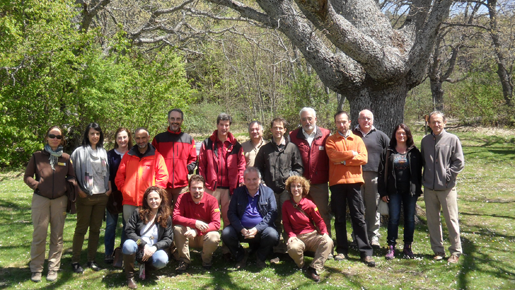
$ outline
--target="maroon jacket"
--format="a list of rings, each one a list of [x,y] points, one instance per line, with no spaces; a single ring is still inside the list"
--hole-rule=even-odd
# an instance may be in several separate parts
[[[160,133],[154,137],[152,144],[163,157],[165,161],[169,175],[167,188],[179,188],[188,186],[188,174],[192,174],[196,165],[196,155],[195,142],[192,136],[183,132],[176,133],[168,129],[167,132]]]
[[[224,186],[223,184],[227,184],[231,195],[241,182],[243,184],[243,175],[246,165],[245,157],[242,146],[234,137],[231,133],[228,133],[227,141],[230,143],[225,154],[225,160],[222,159],[223,154],[222,149],[224,148],[222,142],[217,137],[217,130],[215,130],[211,136],[203,141],[200,149],[198,169],[199,174],[205,178],[207,189],[214,191],[217,187]],[[222,181],[219,185],[218,180],[219,174]]]
[[[290,141],[296,145],[301,153],[304,169],[303,175],[306,179],[310,180],[311,184],[316,184],[327,183],[329,179],[329,160],[326,152],[325,145],[327,139],[330,134],[330,130],[316,126],[316,134],[311,146],[311,148],[302,131],[302,127],[290,132]]]

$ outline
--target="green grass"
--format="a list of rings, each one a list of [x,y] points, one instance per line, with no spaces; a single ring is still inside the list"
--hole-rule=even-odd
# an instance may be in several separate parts
[[[177,262],[172,262],[164,269],[157,272],[158,278],[147,281],[138,281],[140,288],[153,289],[369,289],[515,289],[515,256],[514,252],[515,194],[515,140],[513,132],[504,131],[489,135],[487,130],[462,130],[457,134],[463,142],[466,164],[464,172],[459,175],[458,188],[461,232],[464,252],[458,265],[448,265],[446,261],[433,262],[424,216],[420,217],[422,222],[416,226],[413,248],[417,258],[413,260],[396,259],[388,262],[384,260],[385,249],[374,252],[377,268],[369,268],[359,261],[359,253],[351,250],[349,261],[328,261],[320,283],[314,283],[297,270],[292,261],[283,261],[278,265],[273,265],[259,272],[251,257],[249,267],[241,271],[236,271],[231,263],[223,262],[219,249],[215,254],[214,266],[210,272],[203,271],[199,253],[192,254],[193,263],[188,274],[177,276],[173,273]],[[82,275],[72,274],[70,266],[72,239],[76,219],[75,215],[68,215],[65,227],[65,248],[58,280],[53,283],[43,282],[36,284],[30,281],[29,261],[32,226],[30,213],[31,191],[23,182],[21,171],[0,173],[0,289],[93,289],[125,289],[125,277],[123,271],[110,268],[99,272],[88,270]],[[101,233],[101,242],[98,250],[97,261],[103,266],[103,233]],[[381,226],[381,243],[385,244],[386,228]],[[421,133],[417,133],[416,144],[420,144]],[[86,253],[84,249],[81,262],[85,264]],[[422,197],[417,203],[424,209]],[[402,227],[398,243],[402,245]],[[444,225],[444,238],[448,236]],[[450,246],[446,239],[445,247]],[[312,258],[306,257],[308,263]]]

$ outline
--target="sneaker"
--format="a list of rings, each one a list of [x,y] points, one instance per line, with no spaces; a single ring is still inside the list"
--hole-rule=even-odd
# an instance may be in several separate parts
[[[90,268],[95,271],[99,271],[103,269],[99,266],[98,265],[95,261],[89,261],[91,262],[87,262],[87,267]]]
[[[141,280],[145,280],[146,278],[145,263],[141,263],[143,264],[140,264],[139,269],[139,277]]]
[[[449,256],[448,263],[454,264],[458,263],[459,259],[459,256],[454,254],[453,255],[452,254],[450,258]]]
[[[47,275],[46,278],[47,281],[52,282],[57,280],[57,276],[58,276],[56,271],[51,271],[49,270]]]
[[[375,267],[375,262],[371,256],[367,256],[361,260],[369,267]]]
[[[444,260],[445,254],[446,253],[435,253],[435,257],[434,255],[433,260],[438,261],[442,260],[443,258]]]
[[[178,266],[175,270],[177,274],[182,274],[187,271],[187,270],[189,266],[189,264],[183,261],[180,261]]]
[[[411,245],[405,244],[404,246],[403,253],[403,257],[406,259],[414,259],[414,255],[411,248]]]
[[[42,273],[38,272],[32,272],[31,277],[31,279],[32,281],[37,283],[41,281],[42,277]]]
[[[388,246],[387,253],[385,256],[386,261],[387,260],[391,260],[395,258],[395,247],[393,245],[389,245],[391,246]]]
[[[348,259],[348,258],[347,254],[342,253],[338,253],[335,257],[334,255],[334,260],[337,261],[341,261],[347,259]]]
[[[83,269],[80,265],[79,263],[72,263],[72,270],[74,273],[81,274],[83,273]]]

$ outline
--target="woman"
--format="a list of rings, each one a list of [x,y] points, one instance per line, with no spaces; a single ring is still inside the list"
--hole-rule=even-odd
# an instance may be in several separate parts
[[[410,129],[404,124],[399,124],[392,134],[389,147],[384,150],[379,170],[378,189],[381,197],[383,201],[388,203],[389,209],[388,234],[387,238],[388,248],[385,258],[388,260],[395,258],[395,248],[398,231],[399,221],[402,203],[404,214],[404,243],[403,256],[408,259],[413,259],[412,245],[415,225],[414,220],[417,198],[422,194],[421,187],[421,180],[422,158],[420,151],[415,147]]]
[[[111,192],[111,184],[109,180],[109,171],[107,159],[107,153],[103,147],[104,136],[100,126],[96,123],[90,123],[85,130],[82,145],[75,150],[71,155],[71,159],[74,166],[78,187],[79,196],[76,203],[77,211],[77,222],[73,239],[72,270],[76,273],[82,273],[83,269],[79,263],[85,235],[89,227],[89,232],[87,261],[87,266],[95,271],[102,270],[96,263],[95,260],[99,238],[99,234],[108,198]]]
[[[127,278],[128,287],[132,289],[137,288],[134,278],[134,266],[135,256],[139,246],[143,249],[143,254],[140,265],[140,278],[145,279],[145,268],[153,267],[159,269],[165,267],[168,262],[168,257],[166,250],[171,246],[173,237],[171,213],[167,202],[166,191],[156,186],[152,186],[146,189],[143,198],[143,205],[141,210],[135,209],[126,225],[126,230],[127,239],[123,245],[124,265]]]
[[[32,199],[31,209],[31,213],[34,231],[33,232],[33,239],[31,247],[31,257],[30,268],[32,273],[31,280],[35,282],[40,282],[41,280],[45,256],[45,248],[47,235],[48,225],[50,223],[51,234],[48,258],[48,268],[47,281],[55,281],[57,278],[57,273],[60,267],[63,245],[63,231],[66,215],[67,205],[68,199],[66,194],[68,189],[72,187],[70,183],[75,183],[75,174],[72,166],[70,162],[70,156],[63,152],[64,138],[62,129],[57,126],[51,126],[46,133],[44,150],[35,152],[32,156],[25,171],[24,181],[34,192]]]
[[[109,167],[110,177],[109,177],[112,187],[112,192],[108,200],[106,208],[106,218],[105,243],[105,263],[109,264],[113,263],[114,255],[114,246],[119,213],[123,213],[122,198],[122,194],[118,189],[114,181],[122,158],[127,151],[132,147],[132,137],[130,132],[125,128],[119,128],[115,134],[115,142],[114,149],[107,152],[108,163]],[[125,231],[123,229],[120,246],[121,244],[122,246],[126,239]],[[122,221],[125,230],[125,222],[122,217]]]
[[[309,193],[310,185],[308,181],[302,176],[291,176],[286,181],[285,186],[290,195],[290,200],[285,201],[282,207],[283,226],[288,237],[287,246],[288,253],[300,269],[304,267],[304,251],[310,251],[315,252],[314,258],[307,271],[307,276],[317,282],[320,280],[319,273],[323,270],[324,264],[328,257],[333,247],[333,241],[329,236],[324,222],[315,204],[310,200],[304,197]]]

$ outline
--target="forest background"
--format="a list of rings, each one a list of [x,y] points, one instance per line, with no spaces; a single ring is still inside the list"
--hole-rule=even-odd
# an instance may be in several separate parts
[[[54,1],[15,0],[0,2],[0,167],[15,167],[25,164],[34,151],[41,149],[45,131],[49,126],[58,124],[66,129],[68,153],[80,144],[82,132],[89,122],[99,122],[111,142],[115,130],[122,125],[129,128],[148,127],[152,135],[166,129],[166,111],[177,106],[185,111],[184,131],[206,135],[214,129],[216,114],[226,112],[234,117],[233,131],[245,132],[247,123],[256,119],[267,125],[273,117],[283,116],[290,122],[289,130],[298,126],[298,111],[305,106],[316,108],[319,126],[333,128],[332,116],[339,109],[349,110],[349,96],[332,91],[322,81],[296,45],[277,29],[271,29],[224,6],[205,1],[186,0],[162,1],[100,0]],[[440,24],[422,84],[408,91],[404,109],[391,112],[410,124],[423,120],[423,116],[434,109],[442,110],[459,124],[510,127],[515,125],[513,93],[513,68],[515,56],[515,26],[514,1],[485,1],[457,1],[452,4],[448,18]],[[411,1],[386,1],[375,1],[381,12],[390,19],[392,28],[400,27],[408,14]],[[254,2],[242,3],[255,9],[260,10]],[[335,51],[339,49],[326,39],[325,43]],[[314,34],[321,33],[314,24],[310,26]],[[378,120],[376,126],[388,132]]]

